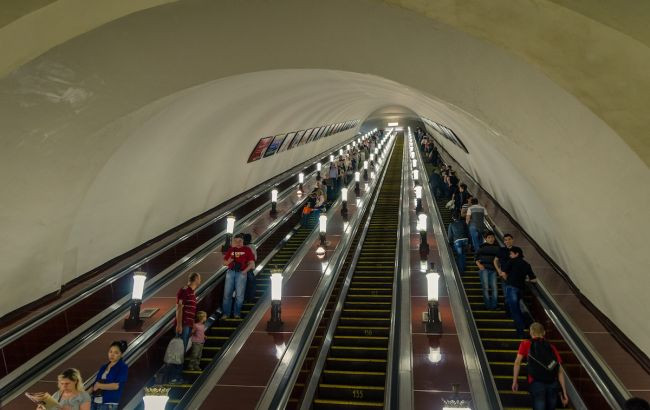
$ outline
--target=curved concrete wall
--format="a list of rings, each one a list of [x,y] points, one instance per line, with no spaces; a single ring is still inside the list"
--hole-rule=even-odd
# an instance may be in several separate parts
[[[640,246],[650,225],[643,206],[650,200],[648,168],[624,140],[575,97],[528,63],[494,46],[408,11],[367,1],[304,2],[295,0],[269,4],[263,1],[178,2],[130,15],[61,45],[0,80],[0,107],[2,140],[0,184],[4,197],[0,217],[0,255],[7,263],[0,268],[3,285],[17,290],[1,305],[4,312],[57,288],[59,284],[282,170],[327,146],[306,146],[301,149],[239,168],[260,136],[364,116],[387,104],[397,104],[448,125],[460,135],[471,154],[449,149],[570,275],[583,292],[645,351],[650,352],[648,313],[641,268],[650,262]],[[240,145],[245,147],[239,157],[233,154]],[[32,279],[28,285],[22,278],[27,273]]]

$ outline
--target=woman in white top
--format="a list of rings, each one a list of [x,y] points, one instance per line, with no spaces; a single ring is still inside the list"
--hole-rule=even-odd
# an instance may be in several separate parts
[[[51,409],[50,403],[58,403],[58,409],[65,410],[90,410],[91,400],[90,395],[84,390],[83,381],[79,371],[73,368],[69,368],[62,372],[58,377],[58,391],[52,395],[45,393],[37,393],[29,395],[30,399],[46,403],[37,405],[37,410]]]

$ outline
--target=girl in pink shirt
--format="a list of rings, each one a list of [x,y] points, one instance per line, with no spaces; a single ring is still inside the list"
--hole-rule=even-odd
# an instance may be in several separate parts
[[[188,361],[188,370],[201,371],[199,365],[205,340],[205,323],[207,319],[207,313],[204,311],[197,312],[195,321],[193,327],[191,339],[192,343]]]

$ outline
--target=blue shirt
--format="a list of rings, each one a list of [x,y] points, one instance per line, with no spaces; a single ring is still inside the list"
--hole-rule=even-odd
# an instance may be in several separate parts
[[[102,403],[107,404],[112,403],[119,404],[124,385],[127,380],[128,374],[128,366],[121,358],[109,371],[107,376],[104,380],[102,377],[108,365],[108,362],[102,366],[96,376],[96,382],[108,384],[113,383],[119,383],[119,388],[116,390],[102,390]]]

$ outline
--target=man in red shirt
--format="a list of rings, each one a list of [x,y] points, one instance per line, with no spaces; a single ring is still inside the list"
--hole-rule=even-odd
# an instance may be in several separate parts
[[[246,285],[247,275],[250,270],[254,269],[255,263],[255,258],[251,249],[243,244],[243,234],[238,234],[233,239],[232,245],[226,252],[224,256],[224,263],[228,268],[224,288],[223,306],[222,310],[225,317],[230,316],[233,302],[233,291],[236,297],[233,316],[236,320],[240,318],[242,304],[243,304]]]
[[[526,339],[521,342],[514,365],[512,391],[518,391],[518,378],[523,357],[527,357],[527,369],[529,390],[533,400],[533,410],[552,410],[556,409],[559,386],[562,390],[561,401],[565,407],[568,401],[561,358],[555,346],[544,340],[545,330],[542,324],[535,322],[530,327],[530,333],[531,339]]]
[[[201,282],[201,276],[197,273],[190,273],[188,277],[188,284],[177,291],[176,318],[176,333],[182,337],[186,350],[192,330],[194,324],[194,320],[196,312],[196,304],[197,304],[195,292],[194,292]]]
[[[193,328],[197,302],[195,292],[201,282],[201,277],[199,273],[189,273],[187,285],[181,288],[177,293],[176,316],[176,334],[182,338],[185,350],[186,352],[191,334]],[[182,383],[186,382],[181,377],[183,365],[170,365],[173,366],[171,377],[171,383]]]

